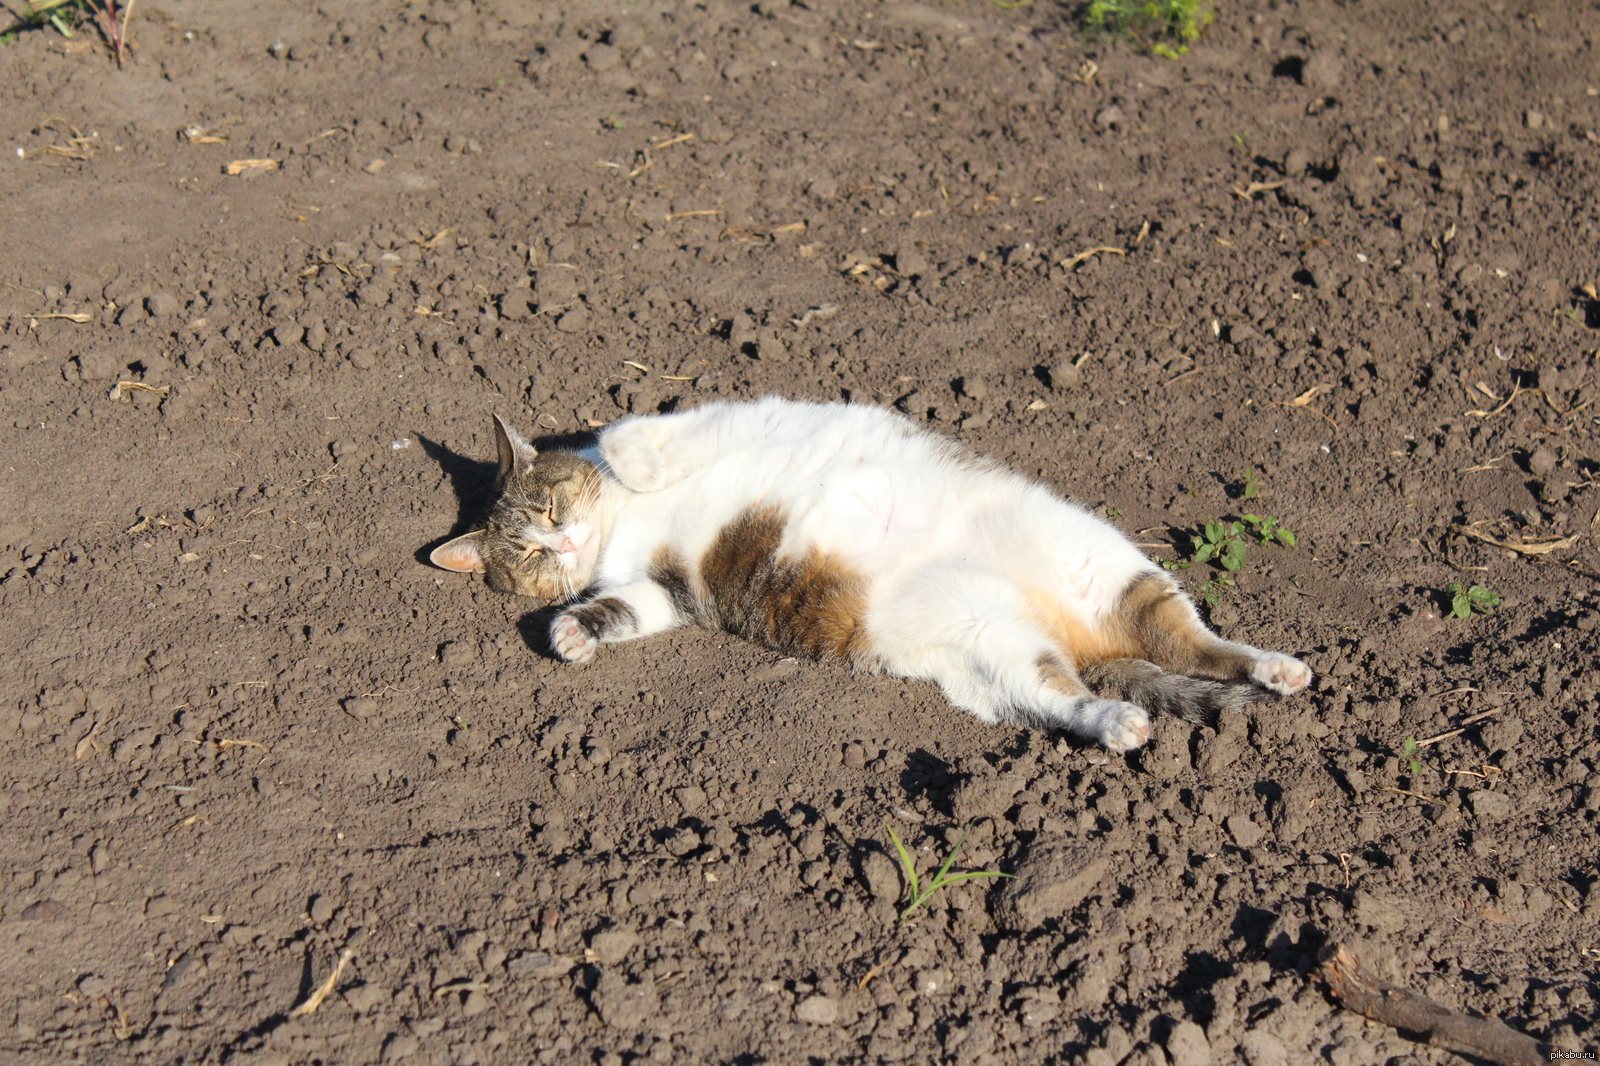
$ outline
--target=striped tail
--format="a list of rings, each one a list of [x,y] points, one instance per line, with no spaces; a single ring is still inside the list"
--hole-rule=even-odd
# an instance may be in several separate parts
[[[1122,658],[1101,661],[1080,667],[1078,673],[1084,684],[1099,697],[1133,703],[1151,714],[1175,717],[1197,724],[1214,726],[1223,710],[1237,710],[1252,702],[1277,700],[1275,693],[1247,681],[1220,681],[1171,672],[1143,659]]]

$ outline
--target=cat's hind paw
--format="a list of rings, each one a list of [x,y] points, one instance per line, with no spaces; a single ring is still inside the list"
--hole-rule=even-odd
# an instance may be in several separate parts
[[[1096,699],[1087,701],[1088,705],[1084,709],[1086,723],[1091,726],[1090,734],[1109,750],[1115,752],[1126,752],[1143,746],[1149,739],[1152,722],[1145,710],[1132,703]]]
[[[1311,669],[1301,661],[1281,652],[1260,652],[1251,668],[1250,679],[1265,688],[1284,696],[1296,695],[1309,685],[1313,675]]]
[[[580,619],[570,612],[559,614],[552,623],[550,633],[551,645],[556,655],[564,661],[572,663],[584,663],[593,659],[599,645],[598,639]]]

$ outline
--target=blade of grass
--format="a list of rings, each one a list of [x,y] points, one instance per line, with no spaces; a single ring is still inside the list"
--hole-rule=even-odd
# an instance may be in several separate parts
[[[886,824],[886,828],[898,853],[903,870],[906,876],[911,895],[913,900],[917,899],[919,892],[919,882],[914,863],[907,850],[891,826]]]

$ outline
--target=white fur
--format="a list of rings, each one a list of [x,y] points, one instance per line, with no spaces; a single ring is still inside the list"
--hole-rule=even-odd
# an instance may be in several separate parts
[[[663,590],[647,578],[653,556],[665,544],[679,558],[697,564],[722,529],[753,505],[774,505],[789,518],[780,554],[822,553],[867,581],[865,624],[874,665],[892,674],[933,680],[957,703],[988,723],[1023,715],[1074,729],[1120,751],[1139,746],[1150,735],[1146,712],[1128,703],[1063,695],[1041,679],[1039,658],[1056,650],[1042,628],[1029,618],[1028,601],[1046,597],[1091,629],[1114,608],[1133,577],[1163,572],[1114,527],[1024,477],[974,457],[885,409],[769,398],[753,403],[714,403],[689,412],[627,419],[603,431],[598,449],[610,474],[596,527],[611,529],[589,583],[592,596],[619,596],[631,606],[639,624],[605,639],[631,639],[681,624]],[[551,636],[561,657],[585,662],[596,650],[569,613],[554,622]],[[1293,686],[1292,671],[1275,661],[1260,664],[1263,684]]]

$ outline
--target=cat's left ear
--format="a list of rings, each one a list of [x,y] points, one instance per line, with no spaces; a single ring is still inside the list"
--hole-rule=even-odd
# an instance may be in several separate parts
[[[535,449],[521,438],[519,434],[497,415],[493,415],[499,467],[498,474],[503,479],[513,473],[519,457],[532,458],[537,454]]]
[[[481,573],[486,569],[481,548],[481,540],[486,530],[477,530],[455,538],[435,548],[428,557],[433,565],[449,571],[465,573]]]

